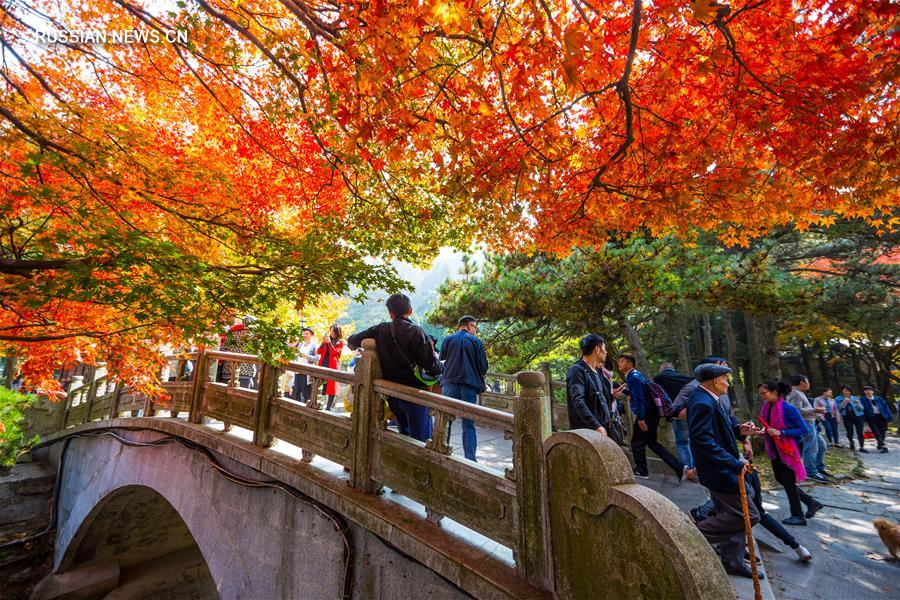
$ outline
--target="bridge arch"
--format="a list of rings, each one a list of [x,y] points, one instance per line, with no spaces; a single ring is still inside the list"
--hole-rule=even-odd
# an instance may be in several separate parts
[[[217,470],[208,455],[175,442],[159,445],[160,440],[170,439],[164,434],[147,430],[127,432],[129,446],[111,434],[72,438],[67,448],[57,443],[56,451],[65,454],[58,504],[58,518],[54,573],[76,572],[82,565],[112,560],[119,566],[123,587],[132,578],[141,577],[156,564],[183,580],[192,580],[205,592],[194,597],[244,598],[249,597],[340,598],[345,584],[342,566],[346,544],[342,533],[314,504],[304,503],[283,491],[267,487],[247,487],[234,482]],[[238,474],[253,476],[252,470],[223,456],[217,458]],[[127,594],[121,597],[167,597],[160,581],[160,594]]]
[[[201,550],[187,525],[170,502],[154,489],[143,485],[126,485],[112,491],[98,502],[80,525],[60,561],[59,571],[76,570],[87,564],[102,562],[115,564],[119,571],[118,587],[105,598],[164,597],[183,595],[190,597],[207,598],[217,597],[217,588]]]

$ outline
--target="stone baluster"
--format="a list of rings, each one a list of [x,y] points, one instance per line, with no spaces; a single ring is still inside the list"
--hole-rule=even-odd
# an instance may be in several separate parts
[[[544,378],[544,393],[550,399],[551,407],[555,400],[553,386],[552,375],[549,362],[541,362],[539,365],[539,372],[543,374]]]
[[[515,427],[513,448],[514,464],[514,475],[519,515],[519,539],[515,549],[515,560],[521,575],[532,584],[548,590],[551,583],[547,509],[546,488],[546,475],[543,444],[552,434],[550,398],[546,395],[543,374],[536,371],[525,371],[516,374],[521,390],[514,404]]]
[[[268,433],[269,417],[272,397],[277,390],[280,373],[278,367],[263,363],[260,368],[259,386],[254,414],[255,422],[253,441],[258,446],[267,447],[271,446],[273,439]]]
[[[81,382],[79,380],[82,376],[73,376],[66,398],[65,410],[63,412],[62,425],[59,429],[64,429],[67,427],[68,423],[69,414],[75,400],[77,387],[75,386]]]
[[[357,362],[355,368],[354,397],[355,401],[352,416],[352,458],[350,483],[353,487],[366,493],[379,493],[382,487],[372,478],[374,438],[376,431],[384,428],[384,401],[380,394],[376,394],[374,388],[374,380],[381,376],[380,366],[374,339],[367,339],[362,341],[363,354]]]
[[[114,420],[118,416],[121,397],[124,393],[125,385],[122,381],[116,383],[113,394],[110,410],[109,418]]]
[[[203,396],[205,389],[205,382],[209,380],[208,370],[210,365],[207,350],[203,349],[198,351],[198,357],[193,372],[193,382],[189,415],[189,422],[194,423],[201,423],[202,419],[202,406]]]
[[[91,421],[91,416],[96,395],[98,383],[97,378],[97,368],[92,366],[93,367],[88,367],[87,374],[88,385],[87,394],[87,404],[85,414],[82,422],[87,423]]]

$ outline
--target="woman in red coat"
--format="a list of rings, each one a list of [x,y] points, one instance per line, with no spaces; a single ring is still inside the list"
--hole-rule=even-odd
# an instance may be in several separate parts
[[[317,350],[319,357],[318,365],[335,369],[339,368],[339,360],[344,346],[341,329],[336,323],[329,328],[329,334],[324,337],[320,345]],[[331,411],[337,392],[337,382],[329,379],[323,387],[323,391],[328,397],[326,406],[326,410]]]

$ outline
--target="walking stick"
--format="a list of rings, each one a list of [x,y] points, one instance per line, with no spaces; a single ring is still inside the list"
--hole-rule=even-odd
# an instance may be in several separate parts
[[[754,588],[754,596],[755,600],[762,600],[761,586],[757,566],[754,541],[752,531],[752,526],[750,518],[748,500],[746,488],[745,475],[753,472],[753,465],[746,464],[739,477],[739,486],[745,531],[750,559],[752,577]]]

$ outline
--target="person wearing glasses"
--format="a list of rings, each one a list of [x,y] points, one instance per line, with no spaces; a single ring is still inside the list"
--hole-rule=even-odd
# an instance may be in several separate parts
[[[477,318],[467,315],[459,318],[457,332],[444,338],[441,345],[439,358],[443,363],[443,371],[441,382],[443,395],[475,404],[480,393],[485,391],[485,375],[488,369],[488,364],[484,345],[476,335],[478,330]],[[477,436],[474,421],[470,419],[462,418],[462,436],[465,459],[476,461]]]

